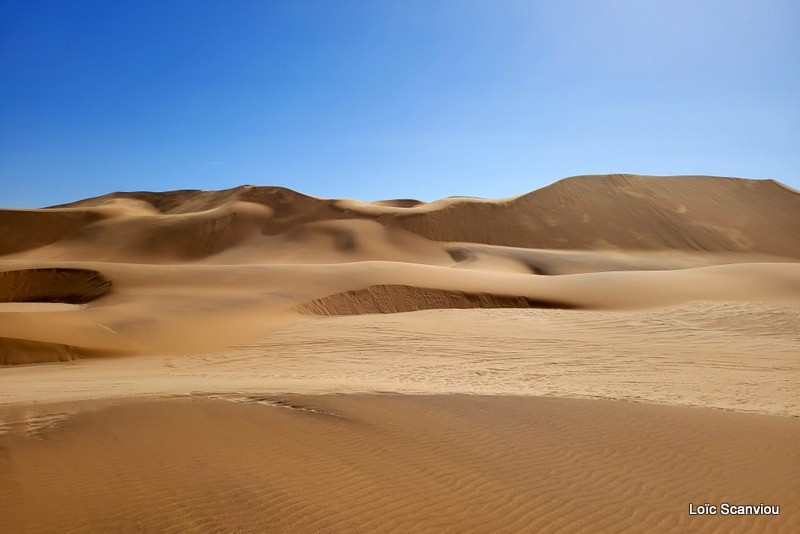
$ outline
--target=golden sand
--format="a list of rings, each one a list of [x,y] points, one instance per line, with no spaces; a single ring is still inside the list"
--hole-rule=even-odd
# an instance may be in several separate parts
[[[368,202],[310,197],[283,188],[246,186],[225,191],[117,193],[54,208],[0,211],[0,525],[12,531],[336,531],[643,531],[798,531],[800,365],[800,194],[775,182],[723,178],[612,175],[573,177],[517,198],[491,200],[455,197],[428,203],[410,200]],[[780,504],[781,516],[690,516],[690,504]]]

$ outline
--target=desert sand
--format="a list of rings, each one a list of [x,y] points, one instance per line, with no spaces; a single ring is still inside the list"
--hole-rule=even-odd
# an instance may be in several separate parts
[[[371,202],[314,198],[284,188],[244,186],[230,190],[117,193],[43,209],[0,210],[0,524],[16,532],[65,531],[537,531],[753,531],[791,532],[800,529],[800,418],[800,193],[774,181],[694,176],[597,175],[570,178],[519,197],[497,200],[454,197],[429,203],[408,199]],[[780,505],[780,516],[691,516],[689,506],[720,503]]]

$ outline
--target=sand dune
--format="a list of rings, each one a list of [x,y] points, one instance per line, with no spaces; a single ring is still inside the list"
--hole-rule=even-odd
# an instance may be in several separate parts
[[[45,209],[0,210],[0,500],[0,524],[17,531],[468,531],[797,531],[797,436],[800,324],[800,193],[775,182],[724,178],[611,175],[573,177],[521,196],[499,200],[453,197],[435,201],[320,199],[282,188],[245,186],[227,190],[116,193]],[[688,503],[781,504],[779,517],[691,517]]]
[[[330,220],[301,224],[282,234],[270,235],[254,235],[239,246],[205,259],[202,263],[213,264],[261,264],[346,263],[360,261],[390,261],[448,266],[453,263],[449,254],[438,244],[399,228],[387,227],[373,221],[363,220]]]
[[[541,190],[501,202],[465,201],[452,202],[434,216],[425,214],[410,214],[400,218],[402,227],[440,241],[456,241],[533,248],[600,250],[609,249],[640,250],[675,250],[760,253],[797,258],[800,254],[800,223],[794,215],[800,208],[800,196],[774,182],[705,177],[651,178],[627,175],[577,177],[563,180]],[[472,221],[491,221],[491,224],[476,224]]]
[[[370,286],[406,286],[425,289],[384,293],[394,299],[378,306],[380,311],[424,309],[449,305],[446,298],[437,304],[433,295],[452,295],[451,301],[465,307],[470,298],[456,295],[485,294],[497,296],[483,301],[484,306],[508,306],[511,302],[527,308],[538,302],[543,306],[593,310],[643,309],[699,301],[760,301],[797,306],[800,289],[800,264],[786,263],[736,264],[670,271],[602,272],[560,276],[550,276],[469,270],[399,262],[358,262],[333,264],[279,265],[159,265],[88,262],[60,262],[66,269],[76,266],[101,271],[113,282],[115,291],[92,302],[84,309],[66,312],[5,313],[0,326],[0,336],[76,346],[100,355],[104,351],[115,353],[209,352],[266,335],[284,320],[296,306],[327,297],[327,301],[352,302],[352,295],[362,295]],[[50,267],[50,262],[13,262],[31,269]],[[327,310],[354,314],[375,309],[344,309],[337,304]]]
[[[40,259],[115,261],[124,262],[169,263],[199,260],[233,247],[251,235],[260,233],[271,216],[271,211],[265,206],[242,202],[233,202],[207,211],[173,215],[155,214],[138,210],[132,211],[125,206],[119,211],[93,224],[84,226],[55,244],[28,251],[23,257]]]
[[[246,186],[221,192],[183,191],[164,193],[119,193],[73,203],[69,207],[94,207],[119,198],[147,201],[164,214],[187,213],[214,209],[235,201],[260,204],[273,209],[274,217],[266,229],[269,234],[281,233],[306,222],[335,219],[370,219],[389,225],[397,225],[432,240],[466,242],[532,248],[603,250],[611,249],[640,250],[673,250],[758,253],[800,258],[800,223],[795,215],[800,209],[800,194],[776,182],[710,177],[649,177],[630,175],[571,177],[532,193],[500,201],[454,198],[423,204],[406,203],[370,203],[309,197],[283,188]]]
[[[322,313],[364,313],[456,307],[557,307],[573,309],[626,309],[676,305],[697,300],[751,300],[797,302],[800,294],[800,267],[794,259],[800,250],[800,195],[775,183],[703,177],[654,178],[616,175],[571,178],[521,197],[495,201],[455,197],[426,204],[410,200],[367,202],[318,199],[281,188],[248,186],[217,192],[117,193],[50,209],[0,211],[0,250],[17,252],[0,257],[0,299],[42,302],[93,302],[88,308],[68,314],[18,313],[0,323],[0,337],[75,347],[75,354],[187,352],[217,350],[270,332],[270,322],[291,308]],[[76,269],[95,272],[99,285],[94,294],[64,274],[45,283],[42,273],[77,273]],[[37,273],[38,290],[11,271]],[[3,358],[6,363],[38,361],[36,354]],[[202,323],[205,333],[194,334]]]

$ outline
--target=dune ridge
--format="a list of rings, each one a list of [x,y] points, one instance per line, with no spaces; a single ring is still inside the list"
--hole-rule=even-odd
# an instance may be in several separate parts
[[[629,175],[569,177],[537,191],[503,201],[458,201],[444,209],[437,220],[424,214],[410,214],[402,219],[403,227],[439,241],[458,241],[530,248],[599,250],[609,249],[640,250],[665,249],[722,252],[755,252],[800,258],[800,238],[795,237],[800,226],[793,214],[800,210],[800,197],[775,182],[698,176],[652,177]],[[489,225],[470,224],[469,221],[493,221]],[[768,236],[762,231],[771,227],[774,233]]]
[[[244,202],[266,206],[275,214],[262,231],[268,235],[281,234],[300,224],[324,220],[347,219],[366,219],[400,227],[434,241],[450,241],[530,248],[602,250],[661,250],[757,253],[800,259],[800,223],[795,215],[800,211],[800,195],[773,180],[751,180],[702,176],[656,177],[630,175],[593,175],[568,178],[527,194],[503,200],[452,198],[421,204],[403,201],[370,203],[310,197],[285,188],[245,186],[223,191],[192,191],[116,193],[63,205],[56,208],[93,209],[119,199],[133,199],[149,203],[163,214],[190,214],[216,209],[233,202]],[[54,209],[37,211],[47,215]]]

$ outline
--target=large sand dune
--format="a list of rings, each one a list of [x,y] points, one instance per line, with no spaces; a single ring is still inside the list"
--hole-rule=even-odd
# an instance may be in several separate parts
[[[674,305],[699,300],[777,300],[796,303],[800,285],[800,194],[775,182],[705,177],[652,177],[613,175],[570,178],[520,197],[495,201],[455,197],[430,203],[405,200],[374,202],[318,199],[281,188],[248,186],[217,192],[116,193],[43,210],[0,210],[0,300],[17,300],[76,303],[113,290],[77,313],[17,313],[0,323],[0,337],[71,346],[74,354],[191,352],[219,349],[269,331],[269,317],[282,316],[287,309],[349,314],[459,307],[555,307],[581,309],[612,309]],[[109,283],[91,295],[73,274],[82,269]],[[46,281],[37,274],[38,293],[20,277],[23,273],[63,273]],[[4,357],[6,363],[37,361],[36,354]],[[209,335],[192,335],[200,324]]]
[[[570,178],[519,197],[497,200],[454,197],[436,201],[320,199],[282,188],[245,186],[229,190],[116,193],[50,208],[0,211],[0,435],[0,522],[17,530],[211,530],[364,531],[384,530],[613,531],[792,531],[797,529],[797,455],[792,451],[800,408],[800,193],[773,181],[689,176],[666,178],[613,174]],[[689,502],[736,499],[783,505],[780,518],[689,518]],[[384,392],[465,397],[342,396],[297,398],[290,394],[371,394]],[[520,399],[516,395],[620,399],[644,403]],[[188,396],[193,400],[121,401],[128,397]]]
[[[795,215],[800,209],[800,194],[776,182],[712,177],[669,177],[657,178],[629,175],[576,176],[522,196],[496,201],[466,198],[451,198],[430,203],[388,202],[367,203],[358,201],[318,199],[281,188],[246,186],[221,192],[183,191],[167,193],[117,193],[66,205],[71,208],[92,208],[122,199],[147,202],[163,214],[187,214],[225,209],[237,201],[270,207],[274,215],[261,231],[271,235],[285,232],[303,223],[335,219],[369,219],[388,225],[396,225],[434,241],[465,242],[532,248],[599,250],[612,249],[635,250],[656,250],[673,249],[694,251],[760,253],[800,258],[800,222]]]

